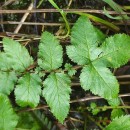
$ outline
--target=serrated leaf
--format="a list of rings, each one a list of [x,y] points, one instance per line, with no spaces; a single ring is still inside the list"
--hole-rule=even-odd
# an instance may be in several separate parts
[[[58,120],[59,120],[62,124],[65,118],[66,118],[69,111],[69,105],[70,95],[69,95],[71,91],[70,84],[71,83],[70,79],[66,74],[60,73],[51,73],[48,77],[44,82],[43,96],[44,96],[47,102],[47,103],[51,109],[51,111]]]
[[[104,129],[107,130],[130,130],[130,116],[126,115],[127,116],[122,116],[118,118],[116,118]]]
[[[122,65],[126,64],[130,58],[130,37],[124,34],[116,34],[116,35],[109,37],[108,37],[102,45],[101,48],[103,51],[103,52],[100,58],[101,59],[105,61],[108,67],[117,68],[121,66]]]
[[[67,47],[67,54],[72,61],[75,62],[80,65],[84,65],[90,63],[90,61],[91,61],[97,58],[98,56],[102,51],[101,49],[97,48],[98,44],[99,43],[100,43],[105,39],[105,35],[103,35],[103,33],[92,25],[90,21],[85,17],[80,17],[72,29],[71,41],[73,45]]]
[[[118,96],[119,88],[119,87],[118,83],[116,79],[112,74],[108,68],[104,67],[101,63],[97,62],[94,62],[90,64],[83,68],[82,73],[81,72],[80,78],[81,86],[82,86],[84,90],[89,90],[94,94],[99,95],[104,98],[106,99],[110,99],[115,98]]]
[[[100,43],[105,39],[105,35],[99,30],[93,26],[87,17],[83,16],[81,16],[74,25],[72,29],[71,36],[71,43],[74,45],[84,44],[84,43],[88,45],[88,48],[98,45],[98,43]]]
[[[125,113],[122,109],[113,109],[111,113],[111,119],[114,119],[118,117],[118,118],[126,114]]]
[[[88,48],[87,44],[79,44],[81,45],[76,45],[72,46],[74,45],[68,46],[67,47],[67,54],[72,61],[78,63],[76,64],[82,65],[89,64],[91,61],[96,59],[97,57],[98,59],[98,55],[102,53],[102,50],[97,48]]]
[[[41,91],[41,80],[39,76],[35,74],[27,74],[25,75],[18,80],[18,84],[15,89],[16,102],[19,106],[26,107],[24,106],[36,107],[38,104],[40,99]]]
[[[63,57],[63,51],[62,47],[57,39],[52,34],[48,32],[44,32],[42,35],[39,47],[38,58],[39,58],[38,61],[38,65],[43,69],[50,71],[50,70],[54,70],[60,67],[61,67],[63,60],[62,55]]]
[[[10,65],[14,70],[19,71],[21,72],[26,70],[33,62],[33,60],[31,56],[29,54],[26,48],[16,41],[13,40],[8,38],[3,38],[3,45],[6,56],[6,59]]]
[[[0,93],[0,130],[14,130],[14,129],[17,124],[18,120],[18,118],[14,112],[10,103],[9,99],[7,98],[8,97]]]
[[[67,63],[65,65],[65,70],[69,71],[68,72],[68,75],[71,76],[75,75],[76,71],[77,72],[74,68],[73,70],[73,66],[71,64]]]
[[[14,88],[14,84],[16,83],[17,79],[16,74],[13,72],[0,72],[0,93],[2,93],[8,95],[9,95]]]

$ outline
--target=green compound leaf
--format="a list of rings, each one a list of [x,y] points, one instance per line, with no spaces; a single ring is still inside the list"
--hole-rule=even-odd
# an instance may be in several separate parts
[[[66,118],[69,111],[69,105],[70,95],[69,95],[71,91],[71,87],[70,89],[71,83],[70,79],[66,74],[60,73],[51,73],[48,77],[44,82],[43,96],[44,96],[47,102],[47,103],[51,109],[51,111],[58,120],[59,120],[62,124],[65,118]]]
[[[9,95],[14,88],[14,84],[16,83],[17,79],[16,74],[13,72],[0,72],[0,93],[2,93],[8,95]]]
[[[39,58],[38,60],[38,64],[41,68],[49,71],[54,70],[60,67],[61,67],[63,60],[62,55],[63,57],[63,51],[62,47],[59,42],[55,37],[55,36],[48,32],[44,32],[42,35],[39,47],[38,58]]]
[[[8,97],[2,94],[0,94],[0,130],[14,130],[15,126],[17,125],[18,119],[18,118],[14,112],[10,103],[9,99],[7,98]]]
[[[104,60],[105,60],[105,63],[106,61],[108,67],[117,68],[121,66],[122,65],[126,64],[130,58],[130,37],[124,34],[117,34],[115,35],[110,37],[106,39],[104,43],[102,44],[101,48],[103,51],[103,52],[100,58]]]
[[[24,106],[36,107],[38,104],[40,99],[41,91],[41,80],[39,76],[35,74],[27,74],[25,75],[18,80],[18,85],[16,86],[15,91],[16,101],[19,106],[26,107]]]
[[[113,67],[115,68],[125,64],[130,58],[130,37],[124,34],[117,34],[112,37],[107,38],[106,41],[104,35],[97,29],[96,29],[86,17],[80,17],[72,29],[72,33],[71,38],[72,45],[68,46],[67,49],[67,54],[70,59],[77,64],[85,66],[82,71],[80,78],[81,85],[85,90],[89,90],[93,93],[102,96],[102,97],[111,100],[109,99],[117,98],[119,90],[119,86],[117,81],[116,79],[107,67]],[[105,41],[102,46],[101,43],[105,40]],[[127,50],[129,51],[124,51]]]
[[[127,116],[122,116],[118,118],[116,118],[104,129],[107,130],[130,130],[130,116],[126,115]]]
[[[11,68],[12,68],[17,71],[23,72],[24,71],[33,63],[33,59],[32,58],[29,54],[26,48],[19,43],[11,39],[7,38],[3,38],[3,45],[6,56],[6,59],[9,64],[10,64]]]
[[[83,68],[82,72],[80,76],[80,78],[81,86],[82,86],[84,90],[89,90],[94,94],[98,95],[105,98],[105,99],[109,99],[116,98],[118,95],[119,90],[119,86],[117,81],[115,77],[112,74],[109,69],[105,67],[101,64],[94,62],[93,63]]]

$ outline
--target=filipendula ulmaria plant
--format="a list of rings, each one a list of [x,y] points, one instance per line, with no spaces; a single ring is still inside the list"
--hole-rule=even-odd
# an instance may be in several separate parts
[[[67,63],[65,65],[66,72],[61,68],[63,61],[63,49],[59,42],[54,35],[48,32],[43,32],[39,45],[38,58],[37,62],[39,66],[36,66],[40,72],[34,73],[28,69],[34,62],[33,58],[29,54],[26,48],[19,43],[11,39],[7,38],[3,39],[3,50],[0,54],[0,99],[0,105],[5,107],[4,109],[0,107],[0,111],[4,112],[8,112],[9,117],[15,119],[8,121],[6,116],[0,116],[0,122],[2,130],[7,130],[8,126],[12,130],[17,124],[18,119],[11,106],[7,97],[14,89],[15,99],[16,102],[19,106],[24,107],[29,106],[34,108],[39,104],[40,96],[44,97],[54,116],[62,123],[67,116],[69,112],[69,105],[71,89],[71,78],[75,73],[73,66]],[[129,60],[130,56],[130,37],[124,34],[117,34],[113,36],[107,38],[102,32],[93,26],[89,20],[85,17],[80,17],[75,24],[72,29],[71,36],[71,45],[67,46],[66,52],[69,58],[74,62],[81,66],[82,70],[80,75],[80,79],[81,87],[85,90],[90,90],[93,94],[98,95],[108,100],[110,105],[114,105],[117,106],[118,104],[117,100],[119,91],[119,85],[115,77],[108,68],[117,68],[125,64]],[[125,119],[130,117],[127,116],[123,116],[115,119],[106,129],[111,128],[114,124],[118,125],[115,120]],[[40,76],[42,72],[50,73],[44,81],[43,81]],[[3,98],[7,99],[7,104],[3,102]],[[11,111],[7,111],[8,106]],[[2,121],[7,119],[7,122]],[[67,70],[70,73],[66,73]],[[130,122],[129,125],[130,128]]]

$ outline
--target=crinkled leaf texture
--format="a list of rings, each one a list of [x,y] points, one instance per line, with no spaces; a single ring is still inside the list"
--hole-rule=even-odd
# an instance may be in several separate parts
[[[14,88],[14,84],[16,83],[17,79],[16,74],[13,72],[1,72],[0,70],[0,93],[2,93],[8,95],[9,95]]]
[[[84,65],[90,63],[91,60],[96,59],[101,52],[102,51],[98,48],[97,47],[99,43],[103,42],[104,38],[105,40],[105,35],[99,30],[95,28],[87,18],[82,16],[82,17],[79,18],[75,24],[72,29],[71,37],[71,41],[72,45],[67,47],[67,53],[70,59],[74,62],[75,62],[80,65]]]
[[[109,69],[103,66],[102,64],[93,62],[93,63],[83,68],[82,72],[80,76],[80,79],[81,85],[85,90],[89,90],[94,94],[99,95],[107,99],[116,98],[118,95],[119,90],[118,83],[116,79],[112,74]]]
[[[19,43],[11,39],[7,38],[3,38],[3,45],[5,53],[6,57],[5,55],[8,64],[10,65],[10,68],[12,68],[17,71],[22,72],[28,68],[33,62],[33,60],[31,56],[29,54],[26,48]]]
[[[69,95],[71,91],[70,84],[71,86],[71,82],[70,79],[66,74],[62,73],[51,73],[48,77],[44,82],[43,96],[44,96],[47,102],[47,103],[51,109],[51,111],[58,120],[59,120],[62,124],[65,118],[66,118],[69,111],[69,105],[70,95]]]
[[[126,115],[127,116],[122,116],[118,118],[116,118],[104,129],[107,130],[130,130],[130,116]]]
[[[105,37],[99,30],[94,27],[88,19],[89,18],[84,17],[80,17],[72,29],[72,33],[71,38],[72,45],[68,46],[67,49],[67,53],[69,58],[74,62],[75,62],[80,65],[84,65],[84,67],[80,76],[80,79],[81,85],[85,90],[89,90],[93,93],[101,96],[107,99],[117,98],[119,90],[119,86],[117,81],[116,79],[107,67],[107,63],[103,58],[102,53],[104,54],[106,52],[103,52],[103,47],[98,47],[105,39]],[[113,46],[116,46],[114,43],[113,44]]]
[[[57,68],[61,67],[63,60],[62,55],[63,57],[63,51],[62,47],[59,42],[55,37],[55,36],[48,32],[44,32],[42,35],[39,47],[38,58],[38,63],[40,67],[44,69],[49,71],[57,69]]]
[[[26,107],[24,106],[36,107],[38,104],[40,99],[41,91],[41,80],[39,76],[40,75],[32,74],[28,74],[30,73],[26,74],[18,80],[18,84],[15,89],[15,91],[16,101],[19,106]]]
[[[3,94],[0,93],[0,130],[14,130],[15,126],[17,125],[18,119],[17,115],[15,114],[13,110],[9,100],[8,97]]]
[[[101,60],[105,60],[104,61],[107,65],[108,67],[117,68],[121,66],[122,65],[126,64],[130,58],[130,36],[128,36],[124,34],[116,34],[116,35],[109,37],[105,40],[101,47],[101,48],[103,51],[103,52],[100,57]]]

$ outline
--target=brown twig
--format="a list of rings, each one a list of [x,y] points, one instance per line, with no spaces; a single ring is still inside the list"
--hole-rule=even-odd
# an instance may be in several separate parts
[[[93,96],[89,97],[85,97],[80,99],[72,100],[69,102],[72,103],[83,102],[92,100],[96,100],[103,99],[102,97],[96,96]],[[32,111],[46,108],[49,106],[47,105],[42,105],[44,106],[39,106],[35,108],[28,108],[17,112],[19,112]],[[120,94],[119,97],[126,97],[130,96],[130,93],[125,93],[127,94]]]
[[[22,24],[26,19],[28,17],[29,13],[26,12],[23,16],[22,19],[21,19],[19,24],[16,28],[14,32],[14,33],[18,33],[22,26]],[[27,10],[32,10],[33,6],[33,3],[31,3],[28,8]]]
[[[60,12],[56,9],[35,9],[31,10],[0,10],[0,14],[1,13],[7,14],[12,13],[10,14],[15,13],[56,13]],[[81,13],[79,12],[86,13],[91,13],[100,14],[104,14],[104,11],[102,10],[94,10],[90,9],[92,10],[88,9],[62,9],[64,12],[69,13],[71,12],[76,13],[76,12]],[[118,12],[114,11],[108,11],[109,14],[111,14],[115,15],[120,14]],[[124,12],[126,13],[122,13],[122,15],[125,14],[123,15],[130,14],[129,12]]]

